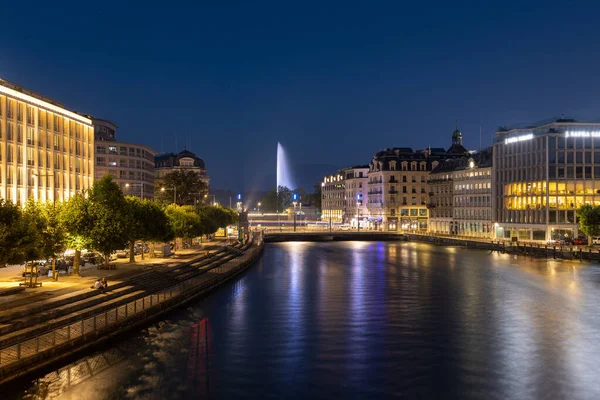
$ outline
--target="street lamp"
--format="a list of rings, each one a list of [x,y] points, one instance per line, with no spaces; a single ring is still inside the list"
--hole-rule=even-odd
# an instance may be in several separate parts
[[[297,201],[293,201],[294,213],[294,232],[296,232],[296,220],[297,216],[296,211]],[[296,195],[297,194],[294,194],[294,198]]]
[[[165,192],[168,188],[168,190],[173,190],[174,194],[173,201],[174,204],[176,204],[176,188],[175,186],[167,188],[165,188],[164,186],[160,188],[161,192]]]
[[[260,215],[260,208],[262,204],[263,203],[259,202],[257,204],[258,208],[258,212]]]
[[[132,183],[134,184],[126,183],[125,186],[128,189],[133,186],[140,186],[141,188],[141,199],[144,199],[144,184],[143,182],[141,183]]]

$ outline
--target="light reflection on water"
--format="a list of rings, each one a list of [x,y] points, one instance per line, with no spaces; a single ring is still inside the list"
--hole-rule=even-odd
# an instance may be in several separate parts
[[[11,398],[120,399],[254,398],[405,398],[600,399],[600,362],[600,317],[597,311],[600,275],[597,265],[539,260],[474,250],[409,243],[344,242],[340,243],[287,243],[268,246],[261,261],[240,278],[201,301],[108,348],[39,378],[24,390],[13,388]]]

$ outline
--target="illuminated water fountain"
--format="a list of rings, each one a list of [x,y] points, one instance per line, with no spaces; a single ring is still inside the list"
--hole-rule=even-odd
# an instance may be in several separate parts
[[[277,190],[281,186],[285,186],[292,190],[296,189],[295,188],[292,177],[290,164],[285,151],[282,145],[278,141],[277,146],[277,178]]]

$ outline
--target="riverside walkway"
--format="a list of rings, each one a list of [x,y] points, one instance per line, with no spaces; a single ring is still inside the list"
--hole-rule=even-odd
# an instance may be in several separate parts
[[[0,384],[54,362],[141,324],[199,295],[206,293],[237,274],[254,262],[262,254],[263,244],[259,234],[257,239],[246,244],[224,245],[216,247],[208,257],[194,250],[179,253],[180,259],[144,267],[140,270],[121,271],[120,277],[118,268],[109,280],[109,291],[101,292],[89,287],[96,277],[84,278],[84,282],[67,286],[56,290],[47,290],[47,296],[39,289],[28,289],[29,295],[18,294],[9,296],[13,298],[0,304]]]

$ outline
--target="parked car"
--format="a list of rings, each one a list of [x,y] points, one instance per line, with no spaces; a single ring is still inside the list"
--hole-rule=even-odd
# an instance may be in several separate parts
[[[103,258],[100,254],[93,252],[88,252],[81,257],[81,264],[84,265],[88,263],[95,265],[101,263],[103,259]]]
[[[576,238],[571,241],[571,243],[574,245],[585,245],[587,244],[587,240],[583,238]]]
[[[129,250],[125,250],[119,250],[115,252],[117,258],[125,258],[129,257]]]
[[[38,271],[33,273],[37,276],[43,276],[48,274],[49,265],[46,260],[39,260],[35,261],[26,263],[23,268],[22,277],[26,277],[31,275],[32,271]]]
[[[600,237],[594,237],[592,238],[592,242],[595,246],[596,245],[600,244]]]

